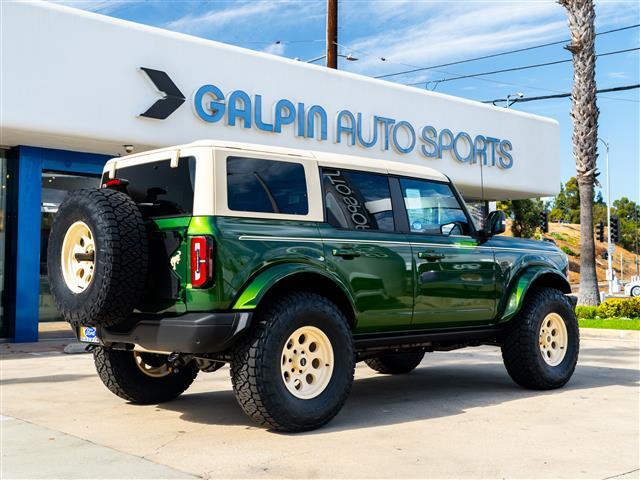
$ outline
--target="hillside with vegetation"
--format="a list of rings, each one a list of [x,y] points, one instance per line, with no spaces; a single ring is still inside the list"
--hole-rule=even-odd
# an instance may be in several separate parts
[[[509,218],[507,234],[519,237],[553,240],[570,257],[570,283],[578,283],[580,272],[580,196],[577,181],[573,177],[561,186],[560,192],[550,203],[537,199],[507,201],[498,203],[498,208],[503,209]],[[618,278],[627,281],[634,275],[638,274],[636,254],[640,251],[640,206],[625,197],[612,201],[611,216],[619,218],[619,238],[612,256],[613,268]],[[596,236],[596,273],[599,282],[606,282],[607,261],[606,257],[607,247],[606,239],[608,235],[606,227],[607,219],[607,206],[600,192],[593,197],[594,226],[601,222],[605,225],[605,242],[599,242]],[[541,216],[544,211],[548,212],[549,233],[541,234]]]
[[[580,231],[579,224],[571,224],[549,223],[549,232],[541,236],[534,237],[538,239],[543,238],[554,243],[568,255],[569,261],[569,280],[571,284],[579,284],[580,262]],[[622,254],[622,266],[623,280],[628,281],[632,275],[636,275],[636,254],[616,244],[612,259],[613,263],[613,268],[618,278],[621,279],[620,262],[620,257]],[[606,277],[607,261],[604,255],[607,250],[607,242],[598,242],[596,238],[596,270],[599,282],[606,282]],[[507,225],[507,229],[504,235],[513,236],[513,221],[508,220]]]
[[[579,282],[580,260],[580,230],[578,224],[571,224],[549,223],[549,232],[543,236],[547,239],[552,240],[568,255],[570,263],[569,281],[573,284]],[[632,275],[636,275],[636,254],[616,244],[612,258],[613,268],[618,278],[628,281]],[[606,277],[607,261],[605,257],[607,250],[607,242],[598,242],[596,238],[596,270],[599,282],[606,282]],[[622,275],[620,268],[620,259],[622,255]]]

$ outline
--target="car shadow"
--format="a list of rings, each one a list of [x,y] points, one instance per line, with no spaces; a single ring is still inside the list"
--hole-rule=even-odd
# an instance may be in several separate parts
[[[565,390],[585,390],[613,385],[626,386],[637,386],[640,382],[640,373],[636,369],[611,368],[579,364],[570,382],[562,390],[542,391],[525,390],[513,383],[501,363],[482,361],[483,355],[478,355],[474,362],[464,366],[458,363],[430,365],[427,356],[419,368],[407,375],[376,375],[364,378],[356,378],[349,399],[337,417],[321,430],[297,435],[312,435],[318,432],[328,432],[397,424],[422,420],[463,414],[467,409],[495,405],[516,400],[558,394]],[[163,404],[158,408],[179,412],[183,420],[196,423],[214,425],[244,425],[248,427],[256,426],[240,409],[231,390],[186,394],[174,401]]]
[[[94,374],[58,374],[54,375],[28,377],[4,379],[0,380],[0,386],[4,386],[20,384],[42,383],[44,384],[48,383],[69,382],[81,380],[87,378],[91,378],[97,376]]]

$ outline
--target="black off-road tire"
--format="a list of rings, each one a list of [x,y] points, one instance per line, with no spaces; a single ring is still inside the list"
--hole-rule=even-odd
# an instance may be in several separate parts
[[[538,288],[534,289],[527,294],[521,312],[511,321],[503,335],[501,348],[504,364],[511,378],[518,384],[526,389],[545,390],[559,388],[565,385],[571,377],[576,367],[579,351],[579,326],[571,302],[562,292],[552,288]],[[560,315],[566,327],[568,339],[565,356],[557,366],[549,366],[544,360],[539,346],[540,340],[540,329],[543,321],[547,315],[554,312]]]
[[[366,359],[365,362],[369,367],[378,372],[384,374],[405,374],[414,370],[420,363],[423,359],[425,354],[423,351],[416,351],[414,352],[406,352],[385,354],[374,358]]]
[[[141,213],[131,198],[117,191],[105,189],[85,189],[71,192],[61,205],[56,216],[50,233],[48,249],[48,271],[50,288],[59,312],[66,321],[77,324],[108,327],[124,322],[141,299],[144,291],[148,261],[147,234]],[[75,294],[67,285],[62,273],[61,252],[65,236],[70,226],[81,220],[91,229],[95,244],[95,259],[93,277],[86,290]]]
[[[353,340],[346,317],[330,300],[313,293],[296,292],[280,297],[263,308],[258,312],[253,329],[233,348],[231,366],[231,377],[236,398],[245,413],[259,424],[278,431],[297,432],[315,429],[327,423],[340,411],[348,396],[353,382],[355,363]],[[334,367],[328,385],[315,398],[300,399],[287,390],[281,371],[281,360],[285,343],[293,332],[304,326],[312,326],[321,330],[329,338],[334,358]]]
[[[198,367],[193,361],[186,365],[173,370],[164,377],[152,377],[144,373],[137,365],[132,351],[118,350],[103,347],[99,347],[94,350],[94,361],[99,377],[107,388],[118,397],[137,404],[155,404],[165,402],[176,398],[184,392],[192,384],[198,373]],[[159,357],[159,355],[147,354]]]

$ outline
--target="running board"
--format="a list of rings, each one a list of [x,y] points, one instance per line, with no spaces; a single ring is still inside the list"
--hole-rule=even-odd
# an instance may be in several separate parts
[[[495,327],[489,328],[481,328],[451,331],[436,331],[406,332],[390,334],[366,334],[354,335],[354,343],[357,351],[376,349],[384,349],[400,347],[425,346],[433,346],[451,344],[465,344],[493,340],[501,333],[502,329]]]

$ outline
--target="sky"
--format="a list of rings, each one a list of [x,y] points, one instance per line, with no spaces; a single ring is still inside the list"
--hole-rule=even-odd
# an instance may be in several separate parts
[[[354,56],[358,61],[339,60],[339,69],[370,76],[377,76],[448,63],[568,39],[569,35],[565,11],[557,2],[542,0],[517,1],[451,0],[341,0],[339,8],[339,54]],[[154,1],[150,0],[59,1],[64,4],[107,15],[286,57],[308,60],[321,56],[325,51],[326,2],[322,0],[219,1],[211,0]],[[481,101],[491,100],[522,93],[524,98],[570,92],[572,80],[572,62],[536,68],[444,82],[436,82],[446,78],[561,60],[571,60],[571,54],[563,48],[564,43],[533,50],[412,73],[390,76],[387,80]],[[611,200],[624,196],[640,201],[640,89],[598,94],[599,120],[599,137],[610,144]],[[576,173],[571,144],[571,102],[568,98],[515,103],[511,108],[555,118],[561,125],[561,174],[563,182]],[[599,57],[596,66],[597,88],[603,89],[640,83],[640,50]],[[596,32],[600,32],[640,24],[640,2],[634,0],[596,1]],[[640,47],[640,27],[596,36],[596,50],[598,54]],[[600,143],[598,163],[602,186],[606,186],[604,145]]]

